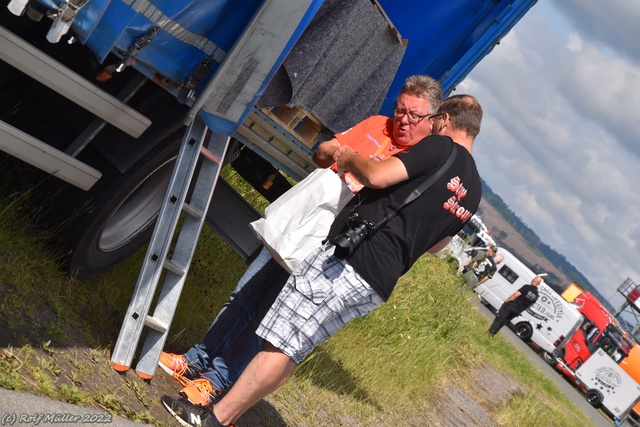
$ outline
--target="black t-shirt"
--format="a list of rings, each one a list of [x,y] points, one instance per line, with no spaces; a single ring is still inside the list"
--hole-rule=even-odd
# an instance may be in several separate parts
[[[480,280],[488,276],[490,279],[494,275],[497,270],[497,267],[495,262],[493,256],[487,256],[478,262],[476,266],[473,271],[477,278]]]
[[[348,259],[349,264],[361,275],[384,300],[388,299],[400,276],[407,272],[419,257],[445,237],[454,235],[461,230],[465,222],[476,212],[482,194],[481,181],[473,158],[463,146],[458,146],[456,161],[438,180],[416,199],[400,210],[398,214],[365,240]],[[344,230],[351,210],[359,204],[358,213],[360,217],[375,223],[401,205],[406,197],[445,163],[452,151],[454,142],[450,137],[432,135],[395,156],[402,161],[408,172],[409,179],[385,189],[363,188],[338,215],[331,228],[329,238],[333,238]]]
[[[522,311],[526,310],[530,306],[536,302],[538,298],[538,291],[537,287],[529,284],[523,286],[519,289],[520,295],[513,301],[518,307]]]

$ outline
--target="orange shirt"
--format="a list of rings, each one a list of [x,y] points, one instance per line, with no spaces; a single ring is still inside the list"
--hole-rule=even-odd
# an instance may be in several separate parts
[[[393,140],[393,120],[385,116],[378,115],[367,118],[350,129],[334,136],[339,141],[341,145],[348,145],[362,156],[367,159],[371,156],[377,154],[382,154],[388,157],[400,151],[404,150],[405,146],[396,146]],[[350,172],[340,174],[340,176],[347,184],[353,193],[357,193],[363,186]],[[330,167],[334,172],[339,173],[336,163]]]

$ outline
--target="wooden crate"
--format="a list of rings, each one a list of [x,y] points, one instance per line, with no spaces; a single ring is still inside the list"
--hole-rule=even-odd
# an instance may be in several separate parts
[[[303,143],[308,149],[313,149],[318,141],[319,135],[324,126],[317,118],[307,111],[300,107],[296,106],[292,107],[284,106],[266,108],[262,110],[267,116],[286,129]]]

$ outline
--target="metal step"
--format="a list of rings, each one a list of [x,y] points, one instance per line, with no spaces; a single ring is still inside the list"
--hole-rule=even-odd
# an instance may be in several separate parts
[[[84,190],[89,190],[102,176],[101,172],[35,138],[0,120],[0,150],[5,152],[63,180]]]
[[[0,60],[4,61],[92,113],[126,133],[137,138],[150,126],[151,121],[146,117],[111,95],[98,88],[97,86],[32,46],[0,25]]]

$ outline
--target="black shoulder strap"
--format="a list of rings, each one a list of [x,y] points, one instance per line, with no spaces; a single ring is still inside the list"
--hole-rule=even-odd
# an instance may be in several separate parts
[[[445,163],[441,167],[438,171],[409,194],[402,205],[397,209],[403,208],[402,207],[411,202],[421,195],[425,191],[438,179],[442,176],[445,171],[450,167],[455,160],[457,154],[458,144],[454,143],[453,149],[449,157]]]
[[[431,176],[410,193],[404,200],[403,204],[390,213],[385,215],[383,219],[379,223],[375,224],[375,230],[381,226],[396,215],[399,210],[417,198],[440,178],[444,173],[452,164],[457,156],[458,144],[454,142],[453,150],[445,163]]]

